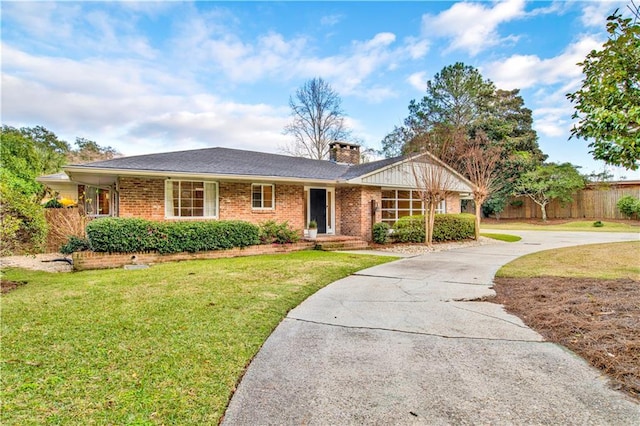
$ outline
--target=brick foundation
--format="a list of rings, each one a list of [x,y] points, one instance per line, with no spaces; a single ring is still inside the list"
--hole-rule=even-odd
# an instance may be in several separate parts
[[[205,259],[215,259],[266,254],[287,253],[291,252],[311,249],[315,246],[315,242],[299,242],[294,244],[274,245],[259,245],[242,248],[235,248],[227,250],[221,250],[189,253],[162,254],[155,252],[131,253],[112,253],[78,252],[72,254],[74,271],[78,271],[100,269],[121,268],[125,265],[144,264],[152,264],[177,261]]]

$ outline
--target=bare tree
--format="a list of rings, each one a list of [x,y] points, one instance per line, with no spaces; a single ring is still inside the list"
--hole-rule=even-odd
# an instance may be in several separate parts
[[[418,144],[423,147],[422,153],[412,157],[411,164],[416,187],[425,207],[425,242],[428,246],[432,246],[435,215],[436,208],[442,201],[455,194],[461,189],[458,185],[461,176],[450,166],[456,159],[456,147],[460,142],[460,138],[464,137],[464,131],[453,129],[448,126],[437,126],[433,131],[420,137],[421,141],[415,140],[411,142]]]
[[[460,146],[463,150],[461,154],[460,161],[461,170],[472,184],[472,191],[475,207],[475,239],[478,240],[480,235],[481,209],[482,205],[492,193],[500,188],[500,182],[498,170],[498,166],[501,159],[501,149],[497,146],[491,146],[485,133],[479,131],[474,138],[465,143]]]
[[[289,104],[291,108],[292,122],[284,128],[284,133],[293,136],[293,142],[282,150],[289,154],[316,159],[327,159],[329,155],[329,144],[333,141],[344,141],[350,137],[350,133],[345,126],[345,115],[341,107],[341,97],[321,78],[315,78],[308,81],[296,91],[295,97],[290,97]]]

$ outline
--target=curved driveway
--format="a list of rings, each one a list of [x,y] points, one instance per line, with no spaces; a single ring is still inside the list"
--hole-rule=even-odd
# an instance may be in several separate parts
[[[408,258],[367,269],[325,287],[290,312],[269,338],[250,365],[228,407],[222,424],[235,425],[283,424],[287,425],[404,424],[593,424],[640,425],[640,405],[623,394],[610,388],[605,377],[570,351],[547,341],[497,304],[469,301],[493,293],[490,288],[495,272],[503,265],[524,254],[552,248],[592,243],[637,240],[639,234],[570,232],[505,231],[524,237],[520,242],[471,247]]]

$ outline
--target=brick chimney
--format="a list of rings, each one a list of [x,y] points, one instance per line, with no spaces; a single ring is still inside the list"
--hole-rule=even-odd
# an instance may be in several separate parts
[[[339,163],[344,163],[354,165],[360,164],[360,147],[359,145],[342,142],[335,141],[329,144],[330,160]]]

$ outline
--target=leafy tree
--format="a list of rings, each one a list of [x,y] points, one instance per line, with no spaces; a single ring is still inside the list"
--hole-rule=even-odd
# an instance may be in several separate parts
[[[35,180],[38,176],[58,172],[67,161],[83,162],[111,158],[118,153],[113,148],[100,146],[95,142],[82,138],[77,138],[76,143],[77,149],[72,150],[67,142],[60,139],[52,132],[41,126],[17,128],[3,125],[0,134],[0,181],[3,185],[0,189],[0,238],[2,242],[2,254],[25,251],[37,251],[42,248],[46,234],[46,226],[43,209],[40,202],[45,193],[45,188]]]
[[[584,178],[578,171],[576,167],[569,163],[558,164],[556,163],[549,163],[537,167],[535,170],[524,173],[519,179],[515,186],[516,194],[520,196],[527,196],[540,206],[543,221],[547,220],[546,206],[553,200],[557,199],[563,204],[573,201],[572,195],[578,190],[583,188],[585,183]]]
[[[46,163],[37,144],[22,131],[8,126],[3,126],[0,135],[0,159],[1,163],[0,172],[0,235],[2,239],[2,254],[10,254],[16,251],[41,250],[46,232],[46,224],[44,220],[44,213],[39,201],[44,193],[44,187],[35,181],[36,177],[42,173]]]
[[[38,199],[33,194],[29,195],[21,190],[23,183],[10,172],[1,170],[0,178],[0,255],[9,255],[20,252],[40,252],[44,247],[47,230],[43,207],[38,203]]]
[[[330,85],[321,78],[314,78],[304,83],[289,100],[292,118],[292,122],[285,127],[284,133],[293,136],[293,143],[283,150],[293,155],[317,159],[326,159],[329,155],[329,144],[335,140],[344,141],[350,138],[350,134],[345,124],[345,114],[341,107],[342,102],[338,93],[334,91]]]
[[[58,172],[66,162],[66,157],[70,150],[69,144],[65,141],[61,140],[52,132],[42,126],[31,127],[33,128],[24,127],[20,129],[20,133],[32,142],[38,153],[39,161],[39,174],[49,174]]]
[[[619,211],[630,219],[635,215],[637,219],[640,215],[640,199],[634,197],[629,195],[619,198],[617,203],[617,207]]]
[[[514,185],[520,175],[542,164],[547,157],[540,149],[537,140],[537,134],[532,127],[533,123],[532,111],[526,107],[518,89],[508,91],[497,89],[494,95],[489,115],[478,125],[487,135],[490,145],[500,147],[501,157],[496,166],[496,174],[499,178],[498,188],[491,194],[485,203],[484,210],[489,214],[493,213],[498,217],[505,207],[508,199],[514,191]]]
[[[77,136],[75,144],[77,148],[68,152],[67,157],[67,161],[72,164],[83,163],[111,159],[121,154],[116,150],[109,146],[104,147],[99,145],[97,142]]]
[[[422,145],[423,135],[433,131],[437,127],[447,126],[458,135],[457,141],[462,144],[445,153],[448,158],[439,158],[470,178],[463,162],[457,161],[465,152],[467,142],[482,134],[480,148],[491,158],[493,151],[500,151],[500,157],[495,166],[495,184],[483,207],[484,212],[499,214],[504,208],[508,198],[514,191],[514,185],[521,174],[543,163],[546,157],[539,148],[536,131],[532,128],[532,111],[524,106],[524,102],[517,89],[509,91],[497,89],[490,80],[485,80],[477,69],[460,63],[446,67],[427,83],[427,94],[419,101],[410,101],[409,114],[402,127],[396,127],[383,141],[383,154],[388,157],[414,152],[424,149],[440,152],[439,147]]]
[[[408,141],[413,140],[415,136],[409,127],[400,126],[394,126],[394,130],[386,136],[382,141],[382,149],[381,153],[387,158],[390,158],[400,156],[406,153],[406,151],[412,151],[412,149],[408,149]]]
[[[484,80],[477,69],[459,62],[445,67],[435,75],[433,81],[428,81],[426,95],[418,102],[412,100],[409,105],[409,116],[405,121],[405,126],[411,128],[414,132],[421,133],[432,130],[435,124],[446,124],[458,129],[463,128],[470,129],[488,115],[495,88],[494,84],[489,80]]]
[[[573,117],[579,121],[572,129],[571,136],[588,140],[592,155],[596,159],[604,160],[607,164],[619,166],[636,171],[640,166],[640,25],[638,21],[640,17],[639,8],[631,7],[636,19],[622,17],[617,10],[607,19],[607,30],[609,37],[602,50],[592,50],[582,63],[584,78],[581,88],[566,96],[576,105]]]

